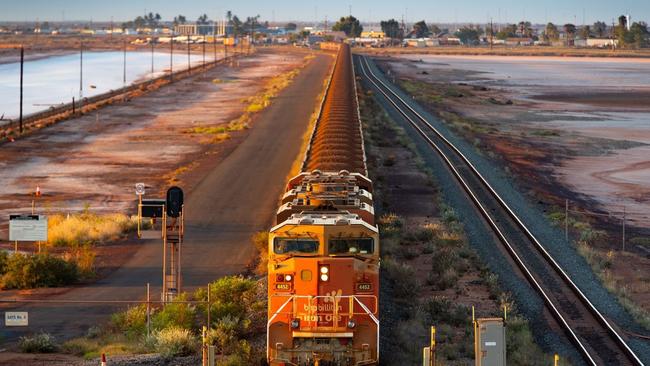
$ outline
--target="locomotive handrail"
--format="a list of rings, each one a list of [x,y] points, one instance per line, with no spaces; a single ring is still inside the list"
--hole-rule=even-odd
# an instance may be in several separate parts
[[[279,294],[275,294],[271,297],[287,297],[287,299],[268,320],[267,325],[267,345],[269,341],[270,327],[272,323],[278,315],[291,315],[299,312],[295,309],[296,303],[295,299],[308,299],[308,312],[311,316],[313,309],[311,305],[313,299],[333,299],[335,305],[333,310],[336,315],[338,314],[338,304],[341,299],[348,299],[351,311],[346,313],[351,317],[353,315],[366,315],[370,317],[377,327],[377,350],[379,350],[379,330],[380,326],[378,318],[374,315],[378,312],[378,300],[376,295],[342,295],[338,296],[324,295],[313,296],[307,295]],[[371,311],[359,298],[374,299],[374,307],[375,311]],[[352,311],[354,302],[358,303],[364,312],[356,313]],[[283,310],[291,301],[293,310],[290,312],[283,312]],[[270,350],[267,346],[267,360],[270,355]],[[313,322],[310,316],[309,323]]]

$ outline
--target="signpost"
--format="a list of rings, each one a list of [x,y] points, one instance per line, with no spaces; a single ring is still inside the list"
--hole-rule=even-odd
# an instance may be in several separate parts
[[[47,216],[41,215],[10,215],[9,228],[9,241],[47,241],[48,228],[47,223]]]
[[[28,312],[5,312],[5,327],[24,326],[28,326]]]
[[[136,195],[141,196],[145,194],[145,184],[143,183],[136,183],[135,185],[135,189]]]

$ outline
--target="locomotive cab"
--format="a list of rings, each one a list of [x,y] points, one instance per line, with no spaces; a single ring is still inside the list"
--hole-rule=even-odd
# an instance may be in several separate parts
[[[313,365],[330,362],[341,365],[361,365],[376,364],[378,357],[378,328],[379,244],[377,227],[367,223],[357,215],[342,211],[329,213],[311,212],[295,214],[271,230],[269,238],[269,307],[267,336],[269,361],[273,364]]]

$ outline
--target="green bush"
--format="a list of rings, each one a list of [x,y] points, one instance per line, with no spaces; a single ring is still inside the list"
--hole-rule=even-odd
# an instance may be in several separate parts
[[[168,303],[152,317],[152,323],[153,329],[160,330],[171,328],[191,329],[194,328],[196,315],[196,308],[194,305],[182,302],[187,300],[187,294],[181,294],[175,301]]]
[[[535,343],[527,321],[519,316],[508,317],[506,329],[506,341],[507,359],[509,364],[518,365],[548,365],[547,358]]]
[[[257,281],[239,276],[227,276],[219,279],[209,284],[211,303],[211,317],[213,325],[226,316],[237,319],[249,319],[251,323],[250,331],[263,329],[265,325],[266,311],[266,286]],[[207,291],[204,287],[196,291],[195,296],[197,300],[207,300]],[[201,313],[205,313],[205,305],[201,304],[200,309]]]
[[[165,358],[169,358],[183,356],[187,356],[193,353],[197,347],[197,341],[194,335],[187,329],[172,326],[155,332],[154,336],[155,350]]]
[[[123,333],[130,339],[135,339],[145,334],[146,330],[146,304],[141,304],[130,308],[125,311],[113,314],[111,317],[111,323],[114,328]]]
[[[31,336],[20,337],[19,342],[19,347],[23,353],[51,353],[57,351],[57,346],[54,337],[48,333],[44,332],[41,332]]]
[[[52,287],[68,285],[76,282],[79,277],[79,271],[76,263],[67,261],[47,254],[28,255],[18,254],[13,254],[0,260],[0,273],[2,276],[0,279],[0,287],[3,289],[23,289],[41,287]]]

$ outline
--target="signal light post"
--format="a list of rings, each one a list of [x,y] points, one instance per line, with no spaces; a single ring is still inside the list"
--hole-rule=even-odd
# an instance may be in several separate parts
[[[184,233],[183,190],[175,186],[168,189],[166,199],[164,216],[163,217],[164,232],[163,241],[163,283],[162,296],[164,302],[171,301],[181,292],[182,281],[181,272],[182,244]]]

